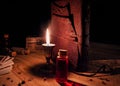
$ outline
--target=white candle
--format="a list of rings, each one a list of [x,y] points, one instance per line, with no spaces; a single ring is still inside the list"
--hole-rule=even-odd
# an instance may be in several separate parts
[[[50,37],[49,30],[47,28],[46,35],[46,42],[48,46],[50,43]]]
[[[55,46],[55,44],[51,44],[50,41],[50,33],[48,29],[46,31],[46,43],[41,45],[49,47]]]

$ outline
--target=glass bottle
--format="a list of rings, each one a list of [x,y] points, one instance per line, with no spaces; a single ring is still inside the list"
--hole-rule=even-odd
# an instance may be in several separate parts
[[[67,81],[68,71],[68,61],[67,50],[61,49],[59,49],[58,55],[56,59],[56,81],[59,83],[63,83]]]

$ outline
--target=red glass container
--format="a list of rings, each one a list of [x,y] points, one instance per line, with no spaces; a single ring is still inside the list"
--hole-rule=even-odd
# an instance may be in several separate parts
[[[56,81],[59,83],[63,83],[67,81],[68,71],[68,61],[67,50],[61,49],[59,49],[58,55],[56,59]]]

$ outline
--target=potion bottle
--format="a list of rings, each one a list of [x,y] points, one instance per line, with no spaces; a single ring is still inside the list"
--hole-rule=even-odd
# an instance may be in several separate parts
[[[56,59],[56,81],[59,83],[63,83],[67,81],[68,71],[68,61],[67,50],[61,49],[59,49],[58,55]]]

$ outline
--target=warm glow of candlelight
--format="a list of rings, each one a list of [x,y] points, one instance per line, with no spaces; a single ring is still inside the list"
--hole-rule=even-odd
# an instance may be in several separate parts
[[[47,47],[54,47],[56,45],[51,43],[50,42],[50,33],[48,29],[46,31],[46,43],[42,44],[42,46]]]
[[[46,35],[46,42],[48,46],[50,43],[50,34],[48,29],[47,28]]]

